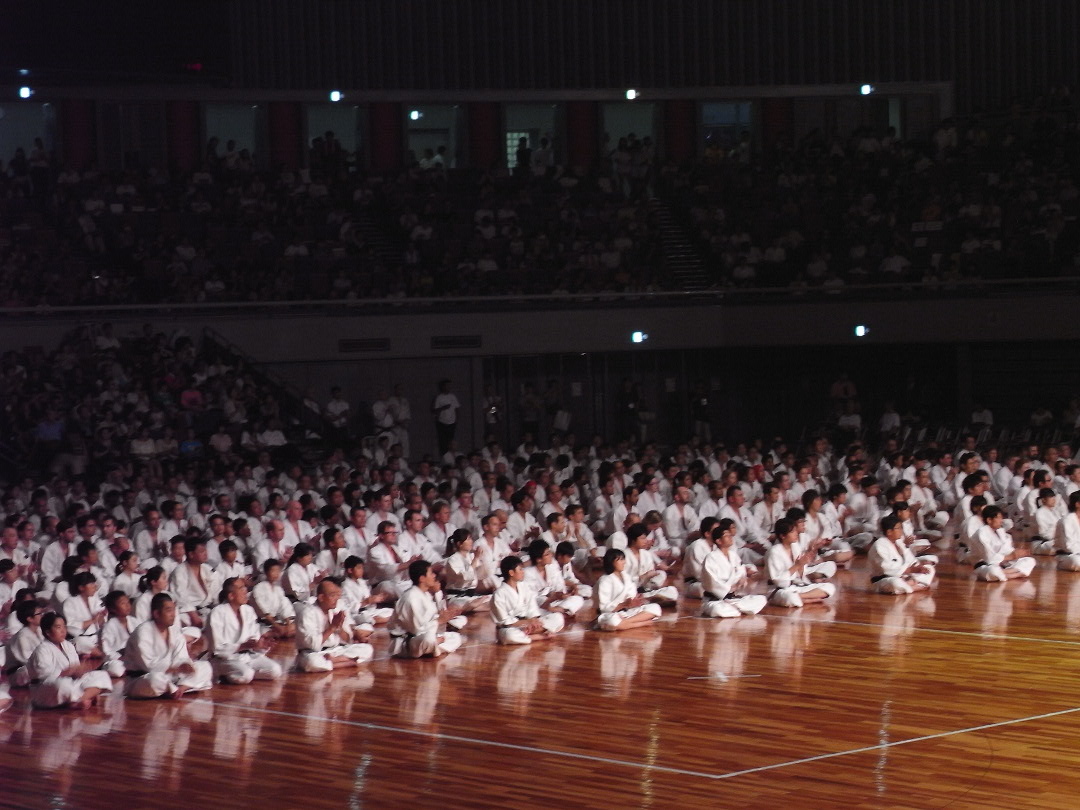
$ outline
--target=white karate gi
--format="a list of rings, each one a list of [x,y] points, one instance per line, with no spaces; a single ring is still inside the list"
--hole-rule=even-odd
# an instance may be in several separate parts
[[[703,617],[718,618],[733,618],[743,615],[756,615],[767,605],[767,598],[763,595],[737,595],[732,592],[746,576],[746,568],[733,546],[726,552],[714,546],[713,550],[705,557],[702,567],[702,576],[703,600],[700,613]]]
[[[647,599],[668,602],[675,602],[678,598],[678,590],[673,586],[664,586],[668,576],[664,571],[658,570],[658,560],[649,549],[640,549],[636,550],[627,548],[625,552],[626,564],[624,570],[638,585],[639,593]]]
[[[474,592],[480,586],[477,571],[478,559],[471,550],[467,555],[459,551],[444,559],[444,567],[446,599],[451,606],[475,609],[479,609],[490,603],[490,595],[479,595]]]
[[[254,679],[275,680],[282,676],[282,666],[262,653],[252,650],[239,650],[241,646],[250,641],[256,641],[263,635],[263,629],[260,625],[255,610],[248,604],[240,605],[239,617],[231,604],[223,603],[214,608],[209,615],[207,625],[208,646],[215,677],[232,684],[248,684]]]
[[[1036,555],[1053,555],[1056,551],[1055,541],[1057,525],[1059,521],[1059,517],[1056,511],[1046,506],[1040,506],[1035,512],[1033,526],[1034,530],[1030,539],[1032,543],[1032,553]]]
[[[563,629],[565,622],[564,617],[558,613],[545,611],[540,608],[538,594],[528,581],[517,582],[515,586],[505,581],[495,592],[491,605],[492,617],[497,627],[497,639],[500,644],[529,644],[532,640],[523,628],[512,626],[517,622],[524,619],[537,619],[548,633],[557,633]]]
[[[122,619],[115,616],[108,619],[101,631],[100,639],[101,647],[105,659],[101,669],[105,670],[111,677],[120,678],[125,674],[126,669],[122,660],[123,653],[130,635],[140,622],[132,614]]]
[[[914,589],[904,576],[917,561],[916,557],[908,546],[901,541],[896,543],[886,537],[879,537],[871,547],[868,554],[872,589],[880,593],[896,595],[912,593]],[[910,578],[919,584],[930,586],[936,573],[931,565],[929,571],[909,573]]]
[[[596,627],[602,630],[615,630],[622,621],[644,612],[651,614],[655,620],[663,614],[659,605],[651,603],[634,607],[619,609],[619,605],[627,600],[638,596],[636,583],[625,571],[621,573],[604,574],[598,581],[594,590],[593,599],[597,612]]]
[[[280,622],[295,618],[295,609],[282,588],[279,584],[272,584],[265,580],[256,584],[252,591],[252,599],[257,607],[260,615],[267,615]]]
[[[347,577],[341,582],[342,598],[354,621],[357,625],[372,624],[377,620],[387,620],[392,616],[393,608],[363,604],[371,595],[371,588],[366,580]]]
[[[408,577],[407,569],[399,571],[398,566],[409,560],[412,555],[409,550],[398,545],[389,546],[381,542],[370,547],[365,571],[369,580],[378,591],[388,593],[396,599],[408,590],[412,584]]]
[[[87,600],[79,595],[69,596],[63,603],[61,612],[67,624],[75,646],[80,654],[86,654],[98,646],[101,627],[95,623],[84,628],[83,624],[91,619],[98,613],[103,610],[101,600],[96,594]]]
[[[433,595],[417,587],[410,587],[397,602],[388,628],[391,636],[391,655],[396,657],[413,658],[451,653],[458,649],[463,641],[459,633],[447,630],[440,635],[438,617],[440,612]]]
[[[305,566],[294,562],[287,565],[282,578],[283,586],[286,593],[295,603],[313,602],[315,582],[318,570],[313,562]]]
[[[141,576],[137,573],[119,573],[113,580],[111,586],[111,590],[119,590],[126,594],[132,600],[136,599],[139,594],[139,583]]]
[[[480,561],[477,570],[477,577],[482,586],[488,589],[496,589],[503,582],[499,576],[499,569],[502,559],[513,554],[509,544],[501,534],[494,538],[494,545],[489,544],[489,539],[483,536],[474,543],[473,553]]]
[[[64,670],[79,664],[79,655],[74,644],[65,640],[59,646],[50,641],[44,641],[36,647],[26,665],[33,705],[43,708],[56,708],[80,700],[87,689],[96,688],[106,691],[112,691],[112,684],[108,674],[100,670],[91,671],[77,677],[60,676]]]
[[[1075,513],[1070,513],[1061,519],[1056,527],[1055,539],[1057,559],[1057,566],[1060,570],[1071,571],[1080,571],[1080,520]]]
[[[176,608],[183,624],[188,623],[187,613],[197,612],[203,619],[217,603],[220,590],[220,584],[210,565],[206,563],[200,565],[198,575],[193,571],[191,565],[185,563],[178,566],[171,574],[169,584],[169,592],[176,602]]]
[[[684,595],[691,598],[701,598],[703,591],[703,586],[701,582],[702,567],[705,559],[715,546],[711,538],[703,536],[694,541],[687,549],[683,557],[683,566],[682,570],[684,583]]]
[[[540,605],[547,601],[551,593],[569,590],[567,586],[557,563],[553,562],[543,568],[534,565],[525,569],[524,583],[528,584],[536,594],[537,600]],[[572,591],[567,595],[557,601],[551,603],[549,607],[572,615],[584,608],[585,599]]]
[[[1004,568],[1014,568],[1029,577],[1037,562],[1031,556],[1005,562],[1005,557],[1014,551],[1012,540],[1003,528],[995,530],[985,524],[971,539],[970,557],[975,566],[976,579],[983,581],[1005,581]]]
[[[698,531],[700,526],[700,519],[691,505],[687,504],[681,507],[681,512],[679,505],[673,503],[663,511],[663,525],[665,533],[673,548],[680,552],[686,547],[688,535]]]
[[[349,658],[360,664],[370,660],[374,654],[371,644],[345,641],[353,637],[353,623],[345,606],[340,604],[330,611],[330,617],[316,604],[298,604],[297,609],[297,626],[295,639],[298,652],[296,664],[299,670],[305,672],[321,672],[332,671],[334,666],[329,657]],[[339,631],[330,635],[324,639],[323,635],[330,625],[333,616],[342,611],[346,614]]]
[[[818,589],[822,590],[830,597],[835,594],[836,587],[831,583],[810,583],[801,576],[793,574],[790,569],[794,562],[792,554],[783,543],[777,543],[769,549],[765,561],[769,582],[773,587],[768,596],[769,603],[783,607],[803,607],[801,594]],[[792,550],[797,555],[801,553],[801,548],[797,543]]]
[[[174,693],[180,686],[192,691],[199,691],[211,688],[213,684],[212,666],[206,661],[192,661],[188,653],[186,637],[174,624],[163,636],[153,619],[139,625],[132,633],[125,647],[123,661],[130,679],[127,688],[127,696],[134,698],[155,698]],[[182,673],[168,672],[173,668],[185,663],[193,665],[194,671]]]
[[[29,626],[23,626],[6,644],[6,660],[4,666],[13,685],[19,687],[27,686],[30,678],[26,666],[35,649],[45,640],[39,628],[33,628]]]

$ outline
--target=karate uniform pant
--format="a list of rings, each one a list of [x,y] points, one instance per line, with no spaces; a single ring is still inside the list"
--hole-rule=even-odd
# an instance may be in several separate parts
[[[515,645],[532,644],[532,638],[522,629],[518,627],[499,627],[497,633],[497,639],[500,644]],[[559,633],[565,625],[564,617],[558,613],[550,612],[539,617],[539,621],[546,631],[550,633]]]
[[[1038,535],[1031,537],[1031,551],[1033,555],[1046,556],[1054,555],[1056,551],[1055,545],[1053,540],[1048,540]]]
[[[866,551],[871,544],[876,540],[875,534],[871,532],[861,532],[846,538],[852,548],[861,551]]]
[[[640,586],[646,590],[654,590],[662,588],[667,578],[666,573],[659,571],[656,572],[645,581],[640,582]]]
[[[702,583],[700,581],[686,582],[684,579],[684,596],[688,598],[703,598],[704,590]]]
[[[438,635],[434,632],[421,636],[410,636],[392,637],[390,650],[393,657],[406,658],[419,658],[430,655],[451,653],[457,650],[463,642],[463,638],[459,633],[447,630],[444,634],[442,642],[438,642]]]
[[[78,678],[65,677],[51,678],[35,685],[31,685],[31,697],[33,705],[42,708],[57,708],[80,700],[87,689],[96,688],[106,692],[112,690],[112,682],[108,674],[100,670],[86,673]]]
[[[741,562],[747,565],[760,566],[764,561],[764,555],[748,547],[745,546],[738,549],[738,554]]]
[[[622,622],[625,619],[631,618],[643,612],[649,613],[654,619],[659,618],[662,614],[662,610],[658,604],[648,604],[623,610],[598,615],[596,622],[597,628],[601,630],[615,630]]]
[[[395,600],[401,597],[408,588],[412,586],[412,582],[403,582],[399,580],[394,579],[390,580],[385,580],[377,585],[374,590],[377,593],[383,593],[388,594]]]
[[[174,693],[178,687],[184,687],[189,691],[202,691],[211,688],[213,684],[213,669],[208,661],[194,661],[194,672],[181,674],[173,674],[162,672],[153,672],[131,679],[128,684],[126,693],[128,697],[143,699],[157,698]]]
[[[374,625],[375,621],[379,619],[386,621],[392,617],[393,613],[393,608],[368,607],[359,611],[352,616],[353,621],[355,625]]]
[[[488,609],[492,598],[490,594],[486,595],[469,596],[465,595],[452,595],[447,597],[448,606],[470,610],[481,610]]]
[[[997,582],[1006,581],[1005,569],[1010,568],[1019,571],[1025,576],[1030,576],[1036,564],[1036,560],[1031,557],[1024,557],[1004,564],[986,565],[979,566],[975,569],[976,579],[980,581]]]
[[[85,655],[91,652],[94,648],[98,646],[98,637],[96,633],[92,635],[81,635],[73,637],[73,643],[77,652],[81,655]]]
[[[254,679],[265,680],[276,680],[282,677],[283,669],[279,663],[260,653],[255,654],[242,652],[226,658],[213,658],[211,662],[215,678],[231,684],[240,685],[251,683]]]
[[[1065,571],[1080,571],[1080,554],[1059,554],[1057,557],[1057,569]],[[12,683],[15,683],[14,678]]]
[[[911,582],[901,577],[886,577],[871,584],[872,589],[879,593],[893,595],[909,594],[914,592]],[[930,587],[936,573],[932,571],[911,574],[911,581]]]
[[[823,561],[816,564],[807,565],[804,570],[804,574],[808,577],[812,575],[818,575],[830,578],[836,574],[837,568],[836,563],[831,561]]]
[[[580,611],[585,606],[585,600],[582,596],[574,595],[569,595],[560,600],[551,603],[550,607],[557,610],[563,611],[571,615],[573,615]]]
[[[330,658],[335,657],[352,659],[357,665],[369,661],[373,656],[373,647],[366,643],[354,643],[340,645],[316,651],[299,652],[296,661],[297,669],[309,673],[333,671],[334,665]]]
[[[707,599],[703,602],[700,615],[707,618],[735,618],[745,615],[756,615],[767,605],[767,598],[763,595],[747,595],[736,598],[711,600]]]
[[[824,591],[829,598],[836,593],[836,586],[831,583],[817,583],[804,585],[790,585],[786,587],[775,589],[768,597],[768,603],[780,607],[797,608],[804,606],[801,594],[817,590]]]
[[[673,603],[677,601],[679,594],[675,586],[666,586],[643,591],[641,595],[647,599],[651,600],[655,600],[666,603]]]
[[[114,654],[106,658],[100,669],[113,678],[120,678],[125,675],[126,669],[123,662],[118,654]]]

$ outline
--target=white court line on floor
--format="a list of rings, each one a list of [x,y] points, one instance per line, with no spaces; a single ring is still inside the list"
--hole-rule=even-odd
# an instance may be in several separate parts
[[[937,733],[913,738],[802,758],[789,761],[730,772],[709,777],[715,779],[728,779],[746,775],[855,754],[876,751],[904,745],[973,732],[1065,715],[1080,712],[1080,707],[1063,710],[956,730]]]
[[[885,743],[812,756],[762,766],[723,773],[712,773],[592,755],[451,734],[336,718],[317,717],[306,714],[246,705],[220,702],[199,698],[190,702],[305,720],[314,720],[365,729],[465,743],[619,766],[701,778],[711,780],[722,780],[814,762],[886,749],[909,744],[1039,720],[1080,712],[1080,707],[927,735]]]
[[[968,631],[963,631],[922,627],[912,627],[880,624],[869,622],[859,622],[847,620],[819,620],[805,619],[798,616],[762,613],[761,615],[770,619],[779,619],[823,626],[833,624],[849,625],[900,631],[915,631],[974,637],[986,640],[1007,640],[1075,646],[1080,646],[1080,641],[1075,641],[1016,636]]]
[[[691,770],[558,750],[451,734],[336,718],[315,717],[305,714],[245,705],[220,702],[200,698],[190,702],[206,703],[215,706],[306,720],[314,720],[365,729],[410,735],[448,741],[466,743],[599,763],[709,779],[722,778],[715,774]]]

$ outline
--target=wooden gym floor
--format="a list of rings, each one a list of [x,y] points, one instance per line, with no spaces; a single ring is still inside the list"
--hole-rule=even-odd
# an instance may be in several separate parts
[[[944,562],[933,594],[892,597],[868,594],[864,559],[837,577],[840,589],[834,605],[789,611],[769,607],[757,618],[698,620],[692,600],[645,629],[605,635],[576,624],[552,642],[517,648],[496,647],[490,619],[472,619],[462,651],[439,661],[388,661],[384,630],[376,645],[376,660],[360,669],[321,676],[290,674],[280,683],[216,688],[183,701],[132,702],[113,693],[96,712],[31,710],[26,693],[15,690],[16,705],[0,716],[0,806],[24,808],[413,808],[837,807],[856,808],[1076,808],[1080,802],[1080,695],[1073,679],[1080,670],[1080,574],[1058,572],[1043,558],[1030,583],[984,584]],[[275,655],[288,663],[291,651],[282,645]]]

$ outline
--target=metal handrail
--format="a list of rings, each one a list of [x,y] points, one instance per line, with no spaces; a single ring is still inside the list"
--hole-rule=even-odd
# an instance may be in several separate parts
[[[107,304],[0,308],[0,316],[101,315],[107,313],[158,313],[234,311],[238,310],[333,309],[348,311],[378,308],[381,314],[409,313],[420,307],[502,309],[509,305],[598,305],[603,306],[712,304],[742,304],[840,300],[880,298],[893,301],[896,293],[904,293],[913,298],[980,296],[995,292],[1021,292],[1028,294],[1059,292],[1066,288],[1080,290],[1080,277],[1057,277],[940,281],[930,285],[919,282],[872,283],[825,289],[821,287],[793,290],[789,287],[754,287],[693,291],[618,292],[395,298],[294,300],[290,301],[251,301],[151,304]]]

